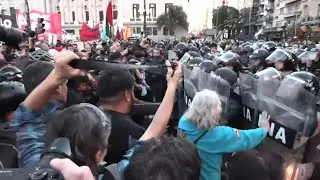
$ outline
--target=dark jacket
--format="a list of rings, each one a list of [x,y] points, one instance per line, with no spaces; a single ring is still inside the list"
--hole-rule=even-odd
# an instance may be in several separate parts
[[[18,151],[16,147],[16,132],[18,132],[14,130],[9,128],[9,123],[2,123],[4,124],[0,124],[0,169],[3,168],[18,168]]]

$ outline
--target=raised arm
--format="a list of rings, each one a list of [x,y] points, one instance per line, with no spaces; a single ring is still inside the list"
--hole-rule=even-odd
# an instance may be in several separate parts
[[[168,67],[167,80],[167,89],[164,98],[157,111],[152,122],[146,131],[140,139],[142,141],[161,136],[164,132],[165,131],[171,115],[173,109],[175,97],[175,93],[182,74],[181,64],[177,62],[177,66],[175,71],[173,71],[171,67]],[[170,62],[166,61],[166,66],[171,66]]]
[[[253,129],[249,130],[239,130],[227,127],[225,130],[228,137],[226,137],[226,148],[227,152],[233,152],[242,151],[254,148],[256,146],[265,138],[270,128],[269,122],[270,118],[270,116],[268,116],[266,111],[264,111],[260,119],[259,124],[260,128]]]
[[[45,107],[52,96],[57,90],[58,92],[58,87],[64,83],[66,83],[67,80],[72,77],[81,75],[81,71],[76,69],[74,69],[70,66],[68,64],[74,59],[78,59],[78,55],[77,57],[73,52],[69,51],[64,51],[56,54],[54,59],[55,61],[55,65],[54,69],[45,80],[32,91],[28,96],[23,103],[24,106],[29,109],[36,110]]]

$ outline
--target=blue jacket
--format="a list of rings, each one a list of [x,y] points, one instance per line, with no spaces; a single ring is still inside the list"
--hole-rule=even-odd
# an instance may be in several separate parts
[[[265,138],[267,133],[261,128],[250,130],[239,130],[224,126],[218,126],[214,128],[209,130],[196,144],[197,149],[200,157],[201,163],[201,180],[221,180],[221,173],[222,155],[225,153],[237,152],[242,151],[253,148],[261,142]],[[185,136],[188,141],[193,142],[201,136],[205,130],[198,128],[196,122],[188,120],[185,116],[182,116],[179,122],[179,129]]]

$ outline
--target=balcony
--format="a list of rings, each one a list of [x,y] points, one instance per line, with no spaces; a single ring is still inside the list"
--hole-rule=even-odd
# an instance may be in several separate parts
[[[273,21],[274,18],[271,16],[265,16],[265,18],[264,18],[267,23],[268,21],[268,23]]]
[[[283,15],[284,18],[288,18],[300,15],[300,12],[302,11],[298,11],[294,12],[288,12]]]
[[[298,1],[302,1],[300,0],[285,0],[285,4],[288,4],[293,3]]]
[[[265,11],[272,12],[274,9],[274,5],[268,5],[265,9]]]

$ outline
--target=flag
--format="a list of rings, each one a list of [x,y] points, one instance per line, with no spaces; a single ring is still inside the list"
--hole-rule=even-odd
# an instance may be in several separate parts
[[[101,26],[103,27],[100,29],[100,39],[103,40],[107,40],[106,30],[105,27]]]
[[[85,41],[89,41],[96,40],[100,38],[99,35],[100,35],[99,32],[100,31],[99,24],[95,25],[94,28],[90,28],[87,24],[83,22],[80,30],[80,40]]]
[[[113,1],[109,0],[108,7],[107,5],[106,18],[106,35],[111,38],[112,36],[111,28],[113,25],[113,13],[112,2]]]

